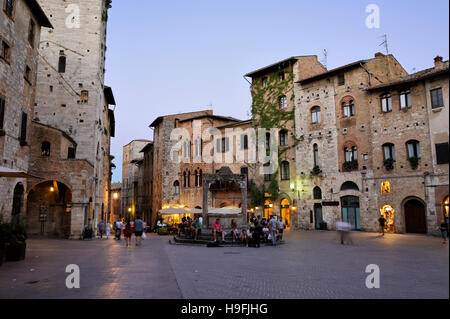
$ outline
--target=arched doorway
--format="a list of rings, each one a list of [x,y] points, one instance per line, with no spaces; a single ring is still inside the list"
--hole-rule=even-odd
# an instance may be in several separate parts
[[[70,188],[63,183],[56,181],[44,181],[34,186],[29,190],[27,200],[27,213],[28,233],[33,234],[38,234],[46,236],[55,236],[61,238],[69,238],[71,229],[71,211],[72,193]]]
[[[385,224],[387,233],[388,232],[395,232],[395,227],[394,223],[395,211],[391,205],[384,205],[380,210],[380,215],[386,219],[386,224]]]
[[[353,196],[345,196],[341,198],[341,200],[342,220],[347,222],[351,225],[353,230],[360,230],[360,210],[359,197]]]
[[[23,184],[19,182],[20,183],[17,183],[14,189],[13,198],[12,212],[11,215],[13,221],[18,221],[19,218],[22,211],[24,200],[24,188]]]
[[[317,203],[315,204],[314,205],[314,211],[315,229],[317,230],[321,229],[321,223],[323,223],[322,206],[321,204]]]
[[[291,209],[289,200],[285,198],[283,199],[282,199],[280,204],[281,210],[281,218],[285,221],[286,227],[286,229],[290,230],[290,209]]]
[[[404,204],[405,220],[405,229],[407,233],[419,233],[423,234],[427,233],[426,221],[425,206],[422,202],[417,199],[410,199]]]

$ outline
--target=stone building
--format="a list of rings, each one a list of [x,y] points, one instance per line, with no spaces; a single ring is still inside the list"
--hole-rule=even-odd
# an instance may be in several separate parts
[[[25,193],[28,188],[26,178],[6,177],[1,173],[5,170],[11,170],[25,173],[29,173],[30,146],[33,135],[31,131],[36,91],[37,74],[39,55],[38,49],[40,41],[40,33],[41,27],[52,28],[52,24],[36,0],[0,0],[0,217],[4,220],[10,220],[12,215],[17,216],[25,213]]]
[[[449,68],[448,61],[444,63],[441,57],[436,57],[434,67],[381,84],[369,88],[369,102],[371,113],[371,141],[374,177],[365,179],[371,195],[371,210],[376,214],[384,214],[390,222],[390,230],[398,232],[439,234],[438,227],[448,213],[449,180],[448,159],[448,108]],[[411,184],[417,187],[404,187]]]
[[[139,193],[140,193],[139,208],[143,218],[150,225],[154,225],[156,218],[156,213],[154,213],[152,209],[153,187],[153,151],[154,147],[152,142],[150,142],[139,152],[143,153],[143,157],[142,164],[139,168],[142,170],[141,177]]]
[[[256,214],[267,218],[271,215],[281,215],[286,222],[288,228],[293,224],[298,223],[290,217],[297,211],[297,194],[291,183],[295,182],[296,170],[296,155],[295,146],[297,142],[295,137],[296,125],[294,118],[296,105],[295,101],[294,82],[323,72],[327,69],[317,61],[317,56],[300,56],[292,57],[249,73],[244,76],[251,78],[252,110],[254,125],[259,128],[269,129],[274,128],[279,130],[278,136],[271,136],[267,132],[267,146],[271,138],[278,142],[279,152],[278,172],[274,174],[266,174],[264,178],[265,188],[269,188],[274,179],[278,182],[279,190],[279,198],[273,198],[272,194],[267,193],[264,207],[256,208]]]
[[[33,171],[44,179],[28,187],[36,193],[43,193],[48,189],[47,183],[62,184],[73,194],[71,200],[65,199],[66,211],[70,216],[70,238],[79,238],[85,225],[90,222],[95,228],[100,219],[106,219],[109,212],[111,168],[110,147],[110,139],[114,134],[115,127],[114,110],[108,107],[115,104],[112,89],[104,85],[107,15],[111,0],[83,0],[74,5],[56,0],[40,1],[43,8],[49,16],[55,29],[42,29],[39,46],[40,57],[37,80],[35,107],[32,118],[36,128],[47,127],[55,130],[48,129],[46,135],[54,131],[57,136],[43,135],[32,153]],[[56,154],[51,149],[59,149],[59,145],[52,145],[51,140],[57,141],[60,134],[69,137],[74,143],[66,149],[61,149]],[[48,148],[50,153],[60,158],[59,165],[55,165],[48,171],[40,171],[41,167],[46,167],[52,155],[46,156]],[[48,208],[61,202],[28,203],[30,208],[43,206]],[[71,172],[67,172],[67,161],[85,161],[82,166],[71,166]],[[27,212],[31,217],[38,213],[34,210]],[[29,222],[40,223],[33,217]],[[59,231],[54,234],[64,235]],[[42,201],[38,196],[36,200]]]
[[[122,209],[121,207],[122,217],[135,217],[137,211],[140,214],[142,201],[141,198],[142,191],[140,190],[143,178],[143,171],[141,167],[143,162],[144,157],[141,151],[151,141],[142,139],[134,140],[123,147],[122,179],[121,200]]]
[[[431,166],[430,127],[426,107],[423,100],[425,90],[405,85],[395,86],[395,90],[389,91],[390,86],[404,79],[417,78],[417,74],[409,75],[392,55],[377,53],[374,58],[355,62],[315,76],[297,81],[295,90],[297,107],[296,112],[297,132],[300,142],[297,148],[297,187],[300,205],[297,228],[320,229],[322,222],[328,223],[328,229],[333,229],[336,222],[342,219],[350,222],[354,229],[374,231],[378,230],[378,219],[382,214],[388,221],[388,230],[398,232],[426,232],[426,230],[406,229],[409,211],[416,213],[418,202],[428,203],[427,187],[404,188],[404,184],[422,185]],[[428,233],[436,232],[436,218],[428,216]],[[418,165],[412,165],[418,151],[421,155]]]
[[[109,219],[111,223],[118,220],[118,219],[122,217],[121,204],[121,191],[122,185],[119,181],[118,183],[112,183],[111,186],[111,210],[110,219]]]

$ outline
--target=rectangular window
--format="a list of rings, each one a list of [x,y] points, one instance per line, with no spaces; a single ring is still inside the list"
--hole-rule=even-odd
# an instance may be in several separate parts
[[[262,78],[262,87],[265,88],[268,86],[268,81],[267,77],[263,77],[265,78]]]
[[[439,108],[444,106],[443,100],[442,89],[443,88],[439,88],[430,91],[431,95],[431,98],[432,108]]]
[[[217,140],[217,152],[219,153],[223,153],[228,152],[229,148],[229,138],[222,138]]]
[[[5,107],[5,99],[0,96],[0,130],[4,129],[3,128],[4,123]]]
[[[88,101],[89,96],[89,92],[85,90],[81,91],[81,103],[87,103]]]
[[[4,60],[9,63],[10,63],[11,51],[10,47],[6,42],[2,41],[1,43],[0,54],[0,58]]]
[[[411,107],[411,97],[410,90],[405,90],[407,91],[402,91],[400,94],[400,105],[401,109],[403,109]]]
[[[392,111],[392,101],[391,96],[390,94],[386,94],[382,96],[381,99],[382,112],[387,113]]]
[[[248,135],[246,134],[242,134],[241,137],[241,149],[248,149]]]
[[[338,85],[340,86],[345,85],[345,78],[344,74],[340,74],[339,76],[338,74]]]
[[[446,143],[435,144],[436,151],[436,155],[437,163],[439,165],[444,164],[448,164],[449,162],[449,143],[448,142]]]
[[[280,83],[281,82],[285,80],[285,73],[283,72],[281,72],[278,74],[279,78]]]
[[[27,113],[26,113],[22,111],[21,126],[20,134],[19,138],[20,142],[24,143],[26,142],[27,128]]]
[[[35,24],[33,20],[30,20],[29,29],[28,39],[31,46],[34,47],[35,33]]]
[[[11,18],[13,17],[14,0],[5,0],[5,6],[4,10],[7,16]]]
[[[76,149],[72,147],[69,147],[68,150],[68,159],[75,159],[76,155]]]

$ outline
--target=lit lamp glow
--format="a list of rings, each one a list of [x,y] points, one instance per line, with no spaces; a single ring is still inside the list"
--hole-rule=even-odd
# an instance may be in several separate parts
[[[114,199],[118,199],[118,193],[114,193],[113,196]]]
[[[131,212],[132,210],[130,206],[128,209],[128,212]]]
[[[54,187],[50,187],[50,191],[53,192],[54,192]]]

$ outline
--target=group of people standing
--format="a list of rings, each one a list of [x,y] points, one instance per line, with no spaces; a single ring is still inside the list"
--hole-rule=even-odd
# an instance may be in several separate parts
[[[274,216],[270,216],[270,218],[267,222],[266,218],[256,217],[252,215],[247,226],[239,230],[236,220],[232,219],[230,227],[233,241],[240,241],[244,246],[255,247],[260,247],[261,240],[265,243],[271,241],[273,246],[276,246],[278,240],[282,240],[283,233],[286,226],[285,222],[280,218],[278,219]],[[216,219],[212,225],[214,241],[218,241],[219,235],[223,243],[225,238],[225,233],[220,219]]]
[[[146,227],[145,223],[138,215],[134,221],[129,218],[127,218],[123,221],[119,219],[114,224],[113,228],[115,235],[115,240],[121,240],[122,233],[126,242],[126,247],[131,247],[131,238],[134,233],[137,247],[142,245],[142,239],[145,234],[144,232]]]

